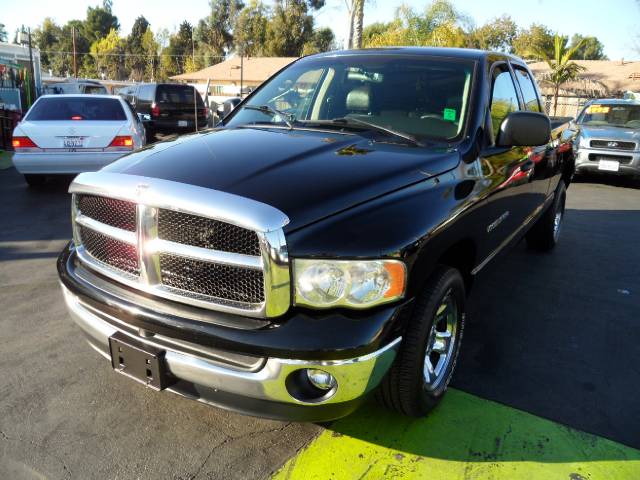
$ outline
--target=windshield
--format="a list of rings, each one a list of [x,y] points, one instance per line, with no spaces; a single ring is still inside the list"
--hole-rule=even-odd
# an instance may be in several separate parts
[[[125,121],[127,118],[119,99],[103,98],[97,98],[87,95],[88,96],[66,97],[55,97],[41,98],[33,106],[27,115],[26,120],[31,121],[85,120],[86,121]]]
[[[162,84],[157,87],[156,99],[159,103],[182,104],[193,105],[194,100],[200,108],[204,105],[199,93],[195,89],[194,87],[186,85],[180,85]]]
[[[630,128],[636,129],[640,128],[640,105],[603,104],[592,104],[585,109],[578,121],[579,124],[595,126],[612,126]]]
[[[421,56],[381,55],[373,56],[353,55],[303,60],[292,65],[267,82],[226,124],[232,126],[251,124],[273,124],[311,127],[315,124],[324,126],[333,122],[343,128],[367,129],[365,122],[417,138],[448,140],[457,137],[463,130],[474,64],[470,62]]]

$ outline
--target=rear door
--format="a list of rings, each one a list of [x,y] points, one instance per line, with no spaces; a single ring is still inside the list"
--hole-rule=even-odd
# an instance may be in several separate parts
[[[195,125],[196,111],[199,118],[199,126],[202,126],[202,119],[204,115],[204,104],[200,95],[193,86],[185,85],[161,84],[156,89],[155,101],[160,110],[160,117],[165,120],[169,120],[175,122],[175,127],[180,128],[193,128]]]
[[[532,194],[536,195],[538,203],[543,203],[548,192],[556,161],[556,148],[553,148],[551,144],[546,145],[530,147],[529,159],[534,162],[533,171],[530,177],[530,185]],[[520,89],[522,96],[524,108],[528,111],[544,113],[541,104],[533,78],[530,72],[522,66],[516,64],[512,64],[516,80]]]
[[[534,164],[530,158],[530,149],[526,147],[499,147],[495,145],[499,137],[500,126],[509,114],[522,109],[518,92],[511,70],[506,62],[502,61],[493,65],[490,74],[491,84],[490,109],[487,121],[487,130],[491,132],[487,140],[488,144],[481,154],[482,170],[488,189],[484,220],[486,224],[484,228],[486,232],[484,249],[488,252],[493,251],[512,239],[518,233],[537,207],[539,200],[534,193],[531,184]]]
[[[101,149],[107,147],[120,132],[126,132],[129,121],[121,103],[118,98],[102,98],[89,95],[83,96],[58,96],[39,99],[29,112],[20,127],[40,148],[73,151],[92,149]]]

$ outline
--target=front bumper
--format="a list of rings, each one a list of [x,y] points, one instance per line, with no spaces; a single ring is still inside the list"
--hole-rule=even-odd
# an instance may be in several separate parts
[[[577,151],[575,162],[575,169],[576,173],[600,173],[607,174],[636,176],[640,175],[640,152],[634,151],[599,149],[584,147],[580,147]],[[599,158],[607,160],[620,160],[619,169],[617,172],[604,170],[599,170]]]
[[[44,152],[40,153],[15,153],[13,157],[13,163],[17,170],[22,174],[75,174],[98,170],[122,157],[126,152],[71,152],[59,153]]]
[[[257,362],[255,366],[242,368],[213,361],[186,351],[176,344],[175,348],[164,348],[166,352],[164,359],[166,370],[177,381],[166,390],[212,405],[257,416],[298,421],[328,421],[347,415],[357,408],[365,396],[378,385],[393,362],[401,341],[399,337],[377,350],[364,356],[335,360],[305,360],[274,358],[267,358]],[[150,346],[158,346],[154,337],[141,336],[117,318],[111,318],[87,304],[62,284],[62,289],[68,310],[72,318],[85,334],[91,346],[105,357],[109,358],[109,337],[120,332]],[[333,375],[337,382],[337,387],[319,401],[302,401],[292,396],[287,385],[300,369],[321,369]]]

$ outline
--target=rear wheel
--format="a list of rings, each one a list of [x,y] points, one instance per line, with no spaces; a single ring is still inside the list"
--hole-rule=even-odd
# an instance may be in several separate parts
[[[455,269],[444,266],[439,266],[428,282],[416,305],[402,340],[402,346],[394,363],[377,392],[377,398],[386,407],[411,416],[423,416],[436,406],[445,393],[454,371],[461,342],[464,326],[465,290],[462,275]]]
[[[24,177],[26,182],[29,186],[30,187],[35,188],[40,187],[45,183],[46,179],[45,175],[25,174]]]
[[[559,240],[562,228],[562,223],[564,219],[566,196],[566,187],[564,181],[561,181],[557,188],[555,197],[553,203],[534,225],[526,235],[526,240],[529,246],[540,251],[549,251],[555,247]]]

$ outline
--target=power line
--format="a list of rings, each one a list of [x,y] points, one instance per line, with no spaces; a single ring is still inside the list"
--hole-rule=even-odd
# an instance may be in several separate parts
[[[106,56],[129,57],[142,57],[146,58],[153,57],[160,57],[164,56],[171,57],[187,57],[192,58],[192,54],[168,54],[164,53],[156,54],[145,54],[123,53],[102,53],[80,52],[76,52],[76,55]],[[40,50],[40,53],[65,55],[73,55],[73,51],[62,51]],[[226,55],[195,55],[195,57],[204,58],[216,58],[225,59]]]

